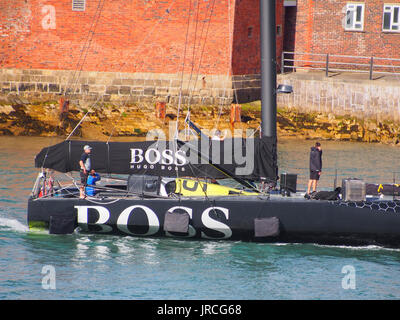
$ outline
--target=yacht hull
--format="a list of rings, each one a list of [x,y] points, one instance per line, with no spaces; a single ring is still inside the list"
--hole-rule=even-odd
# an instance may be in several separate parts
[[[363,245],[378,245],[392,247],[400,247],[400,201],[370,201],[355,202],[304,200],[299,198],[281,197],[272,198],[251,196],[242,196],[238,197],[210,197],[206,199],[164,199],[154,198],[144,199],[128,198],[95,200],[63,198],[48,198],[28,199],[28,223],[30,227],[41,226],[49,229],[49,233],[72,233],[79,226],[79,232],[145,237],[174,237],[183,239],[236,240],[262,242],[309,243],[358,246]],[[175,232],[174,225],[178,228],[182,228],[182,221],[172,219],[167,227],[166,218],[168,213],[178,217],[183,214],[189,216],[185,231]],[[271,234],[271,217],[279,222]]]

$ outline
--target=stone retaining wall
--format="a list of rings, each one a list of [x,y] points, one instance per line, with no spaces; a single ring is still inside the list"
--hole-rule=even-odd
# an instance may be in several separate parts
[[[95,101],[122,103],[135,103],[146,102],[150,103],[160,100],[176,106],[179,102],[180,91],[182,86],[182,103],[187,105],[189,97],[191,97],[190,105],[230,105],[234,98],[234,92],[232,88],[237,88],[237,96],[241,103],[259,99],[260,82],[259,75],[239,76],[234,77],[217,75],[191,75],[171,74],[137,73],[89,72],[54,70],[42,70],[0,69],[0,89],[3,100],[15,96],[29,100],[36,100],[43,101],[56,99],[60,94],[65,94],[73,101],[77,102],[81,105],[89,104]]]
[[[322,76],[314,77],[308,74],[296,73],[278,75],[278,83],[293,85],[293,93],[289,94],[278,94],[278,106],[291,108],[300,112],[316,112],[343,116],[348,115],[356,117],[360,119],[368,119],[388,120],[400,122],[400,80],[393,79],[392,81],[376,80],[363,80],[357,79],[357,74],[353,77],[341,78],[330,77],[326,78]]]
[[[119,105],[124,104],[135,104],[152,106],[157,101],[166,101],[170,107],[178,105],[180,92],[182,84],[182,104],[187,105],[191,96],[190,105],[218,106],[222,105],[226,106],[236,101],[243,103],[259,100],[261,84],[260,75],[239,75],[231,76],[213,75],[195,76],[175,74],[138,73],[80,72],[57,70],[42,70],[0,69],[0,104],[15,104],[15,99],[25,99],[25,103],[53,101],[57,101],[61,94],[67,94],[73,104],[78,104],[83,107],[90,105],[97,101]],[[355,78],[321,77],[315,77],[305,73],[278,74],[278,84],[291,84],[293,88],[293,94],[278,94],[278,107],[290,108],[302,112],[316,112],[343,116],[348,115],[363,119],[368,118],[400,122],[400,80],[387,81],[379,80],[359,80]]]

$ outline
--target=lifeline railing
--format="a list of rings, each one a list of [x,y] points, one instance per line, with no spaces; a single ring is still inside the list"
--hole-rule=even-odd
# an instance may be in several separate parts
[[[329,77],[329,72],[346,72],[369,73],[369,79],[374,80],[373,74],[390,75],[400,75],[400,59],[375,57],[358,56],[326,54],[313,53],[293,52],[284,51],[281,56],[282,62],[282,66],[281,70],[284,74],[287,70],[295,71],[296,69],[313,70],[318,70],[325,71],[325,75]]]

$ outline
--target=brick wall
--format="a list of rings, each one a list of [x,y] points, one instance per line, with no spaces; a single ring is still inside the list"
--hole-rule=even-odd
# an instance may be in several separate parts
[[[51,84],[67,88],[83,84],[79,82],[82,72],[108,72],[115,73],[115,79],[121,79],[120,73],[132,74],[136,73],[163,80],[159,76],[165,74],[174,75],[177,80],[182,73],[191,75],[185,83],[187,93],[202,89],[210,76],[231,76],[232,72],[236,75],[256,75],[260,73],[259,44],[259,0],[201,0],[197,1],[179,0],[160,1],[148,0],[86,1],[85,12],[72,11],[72,0],[15,0],[0,2],[0,61],[2,69],[17,70],[76,70],[56,79],[61,82]],[[282,6],[283,0],[277,0],[277,23],[282,26],[283,13]],[[280,35],[277,42],[277,51],[282,50],[282,40]],[[18,73],[17,77],[21,83],[27,83]],[[8,80],[3,79],[6,83],[10,81],[10,72],[6,72]],[[10,83],[10,90],[20,84]],[[36,82],[34,88],[44,88]],[[232,83],[228,84],[227,90],[232,90]],[[249,37],[248,25],[253,28]]]
[[[259,0],[236,0],[233,42],[232,71],[233,73],[233,86],[235,94],[235,98],[240,102],[245,102],[259,100],[260,96],[261,81],[260,74],[261,67],[260,54],[260,19]],[[280,29],[276,36],[276,46],[277,70],[280,71],[281,59],[281,55],[283,48],[284,20],[285,18],[284,13],[283,0],[276,0],[276,26]]]
[[[188,0],[162,1],[164,2],[150,0],[86,1],[86,10],[82,12],[72,11],[71,0],[28,0],[18,0],[14,1],[2,1],[1,6],[2,18],[2,51],[7,51],[7,45],[14,48],[1,63],[3,67],[30,69],[77,70],[83,65],[83,70],[88,71],[136,72],[177,73],[182,71],[188,20],[189,4]],[[193,63],[199,60],[202,47],[206,39],[206,27],[208,31],[200,73],[205,74],[226,74],[229,68],[229,60],[227,56],[229,45],[227,38],[228,30],[226,22],[228,17],[227,1],[216,1],[213,9],[210,1],[199,1],[191,5],[189,32],[187,38],[185,72],[190,73]],[[196,27],[195,17],[198,21]]]
[[[259,0],[236,0],[234,28],[233,55],[232,62],[233,74],[237,75],[254,74],[259,74],[261,66],[260,63],[260,21]],[[281,29],[280,33],[277,37],[277,54],[278,66],[280,63],[280,59],[283,46],[283,35],[284,19],[283,0],[276,0],[276,23]]]
[[[359,1],[327,0],[297,0],[297,15],[296,19],[295,52],[342,55],[391,58],[400,59],[400,33],[391,33],[382,31],[383,18],[383,9],[384,3],[391,4],[396,3],[400,5],[400,1],[371,0]],[[365,5],[364,18],[364,28],[360,31],[351,31],[345,30],[344,26],[346,14],[346,3],[362,3]],[[316,56],[298,56],[297,59],[308,60],[322,60]],[[363,60],[351,60],[355,63],[369,63],[369,61]],[[388,64],[399,65],[400,62],[392,61]],[[342,59],[337,62],[350,62]],[[356,69],[357,65],[351,66]]]

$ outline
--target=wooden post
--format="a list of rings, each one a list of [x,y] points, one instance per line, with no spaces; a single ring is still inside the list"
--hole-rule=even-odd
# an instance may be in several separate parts
[[[164,102],[156,102],[156,118],[165,119],[166,113],[166,103]]]
[[[232,125],[236,122],[241,122],[241,105],[239,104],[232,104],[231,107],[230,118],[230,122]]]
[[[326,77],[328,77],[329,69],[329,52],[326,56]]]
[[[67,120],[69,111],[69,100],[66,100],[64,96],[61,96],[59,100],[59,118],[60,122],[59,126],[63,128],[64,128],[65,124],[65,120]]]
[[[370,64],[370,74],[369,79],[372,80],[373,80],[373,59],[374,61],[373,57],[371,57]]]

